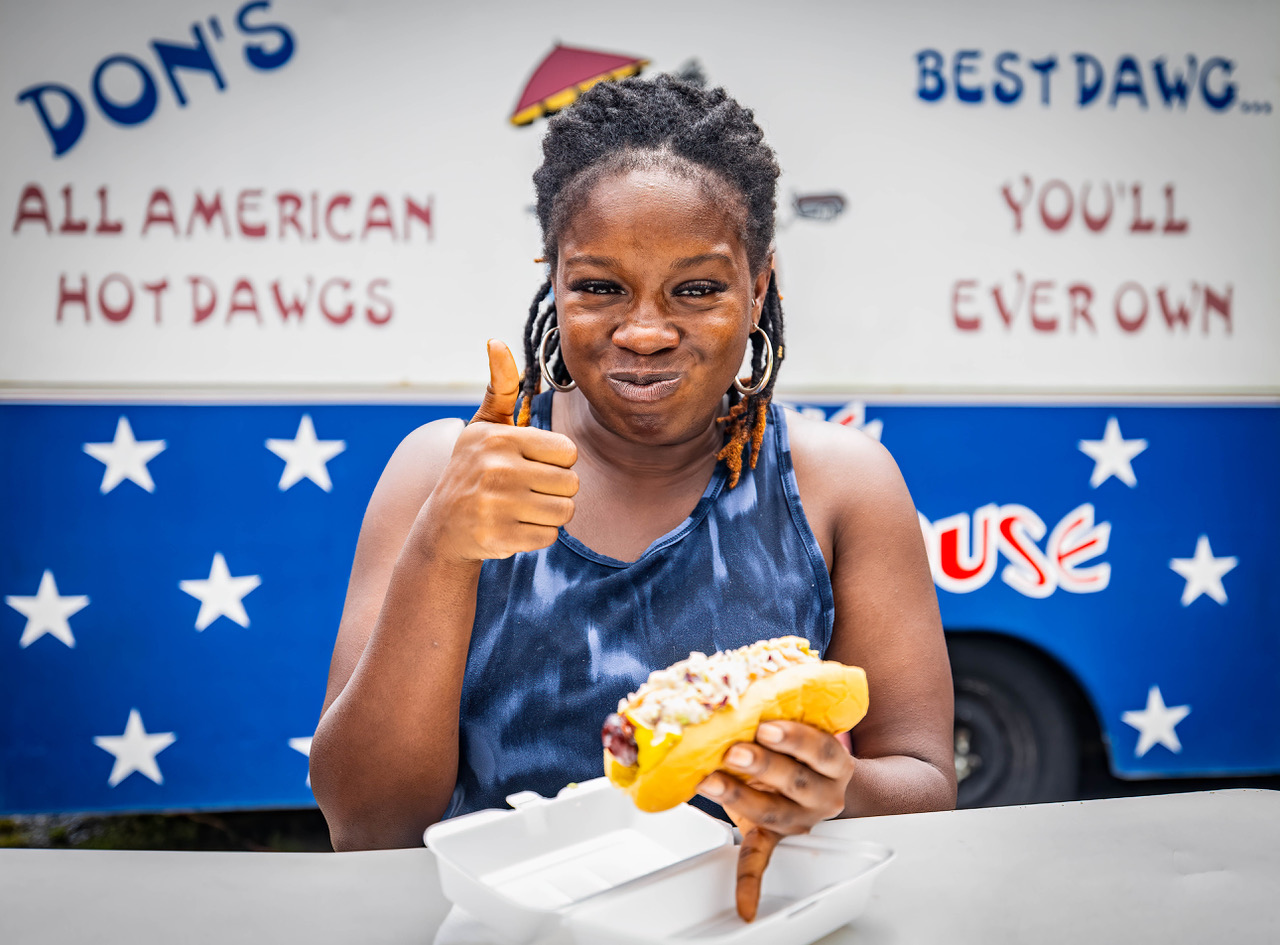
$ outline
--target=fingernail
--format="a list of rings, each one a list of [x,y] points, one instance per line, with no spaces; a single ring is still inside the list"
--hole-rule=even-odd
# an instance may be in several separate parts
[[[757,740],[762,742],[774,744],[781,742],[785,735],[779,726],[768,723],[764,723],[758,727],[756,735]]]
[[[724,793],[723,786],[717,778],[710,778],[701,783],[699,787],[699,793],[713,797],[719,797]]]
[[[730,749],[726,756],[726,762],[730,765],[739,768],[745,768],[751,765],[754,759],[750,750],[741,745],[737,745]]]

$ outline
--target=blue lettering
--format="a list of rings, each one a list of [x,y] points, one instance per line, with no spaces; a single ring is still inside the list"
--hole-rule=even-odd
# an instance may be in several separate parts
[[[107,118],[123,126],[130,126],[142,123],[149,119],[156,109],[158,98],[157,87],[149,72],[141,62],[127,55],[116,55],[104,59],[93,74],[92,89],[97,106]],[[141,88],[137,97],[132,103],[124,104],[115,103],[107,98],[102,88],[102,78],[108,68],[118,63],[129,66],[136,72],[141,81]]]
[[[1211,73],[1220,69],[1229,77],[1234,68],[1234,63],[1229,60],[1219,57],[1214,57],[1205,62],[1200,78],[1200,87],[1202,96],[1207,104],[1215,110],[1224,110],[1230,107],[1236,96],[1236,84],[1232,81],[1226,81],[1223,86],[1221,92],[1215,93],[1209,88],[1209,78]]]
[[[252,67],[264,71],[276,69],[284,65],[292,56],[295,50],[295,43],[292,33],[281,24],[250,25],[247,21],[249,15],[256,10],[265,10],[270,8],[270,0],[255,0],[242,6],[238,12],[236,21],[241,32],[247,35],[255,35],[265,33],[276,33],[280,43],[270,51],[263,45],[247,44],[245,48],[245,59]],[[921,97],[931,101],[925,96],[922,91]]]
[[[85,111],[77,95],[67,87],[52,83],[28,87],[17,95],[17,102],[30,101],[33,106],[51,141],[54,151],[54,158],[59,157],[74,146],[84,131],[86,120]],[[62,96],[67,106],[67,117],[60,123],[56,123],[50,115],[44,101],[44,95],[52,93]]]
[[[1102,87],[1104,74],[1101,64],[1093,55],[1078,53],[1074,57],[1077,67],[1078,99],[1078,106],[1084,107],[1092,103],[1097,97]]]
[[[1023,81],[1020,75],[1005,68],[1007,63],[1017,63],[1020,57],[1016,52],[1006,51],[998,54],[993,61],[996,74],[1002,78],[1009,80],[1009,84],[999,81],[993,84],[993,95],[1001,103],[1007,105],[1015,103],[1019,100],[1023,91]]]
[[[957,98],[961,101],[971,104],[981,103],[983,99],[983,90],[981,86],[975,87],[966,86],[962,82],[962,76],[976,72],[976,65],[969,60],[979,59],[982,53],[978,50],[958,50],[955,55],[953,66],[953,82]]]
[[[225,91],[225,83],[207,46],[201,26],[197,23],[192,25],[192,33],[196,42],[191,46],[181,46],[155,40],[151,41],[151,46],[163,66],[179,106],[185,107],[187,100],[182,87],[177,80],[175,72],[179,68],[210,73],[218,90]]]
[[[1041,97],[1042,105],[1050,105],[1050,75],[1057,68],[1058,62],[1056,56],[1049,56],[1044,59],[1032,61],[1028,64],[1041,75]]]
[[[1153,69],[1162,99],[1167,107],[1171,107],[1175,99],[1184,110],[1186,108],[1189,86],[1194,86],[1197,62],[1195,55],[1187,55],[1188,68],[1186,73],[1174,72],[1171,80],[1167,77],[1165,69],[1166,59],[1162,56],[1153,61]]]
[[[1111,95],[1109,101],[1109,106],[1114,108],[1120,95],[1124,94],[1137,96],[1143,109],[1147,109],[1147,102],[1143,85],[1140,68],[1135,58],[1131,56],[1124,56],[1118,60],[1114,77]]]

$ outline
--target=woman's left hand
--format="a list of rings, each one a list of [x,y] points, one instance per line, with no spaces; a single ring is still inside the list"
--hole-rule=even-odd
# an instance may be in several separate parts
[[[708,776],[699,787],[699,793],[720,804],[742,833],[737,879],[737,909],[743,920],[752,921],[757,912],[762,876],[774,849],[783,836],[806,833],[813,825],[841,814],[846,805],[845,793],[853,773],[854,759],[838,738],[804,723],[780,720],[762,723],[756,730],[756,741],[737,743],[726,752],[723,769]]]

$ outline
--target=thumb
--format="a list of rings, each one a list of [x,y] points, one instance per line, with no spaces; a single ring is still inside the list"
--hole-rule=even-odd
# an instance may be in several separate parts
[[[487,345],[490,375],[490,381],[481,405],[471,422],[487,422],[512,425],[516,405],[519,394],[521,376],[511,352],[503,342],[491,338]]]

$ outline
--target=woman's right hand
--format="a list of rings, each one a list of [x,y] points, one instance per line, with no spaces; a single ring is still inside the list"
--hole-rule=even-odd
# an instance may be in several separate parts
[[[519,394],[520,374],[509,348],[499,340],[488,341],[490,380],[483,402],[468,426],[460,433],[442,477],[423,508],[418,524],[430,521],[429,531],[437,538],[436,549],[460,560],[496,559],[549,546],[557,539],[559,527],[572,520],[579,477],[571,470],[577,458],[577,448],[568,437],[548,430],[515,426],[514,415]]]

